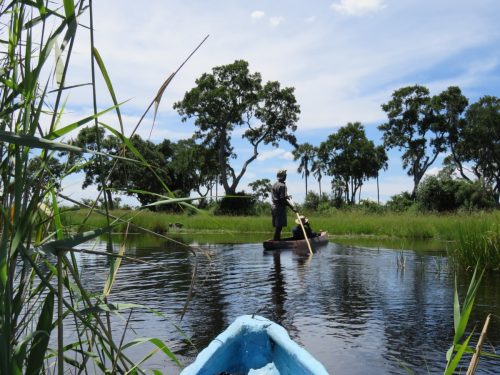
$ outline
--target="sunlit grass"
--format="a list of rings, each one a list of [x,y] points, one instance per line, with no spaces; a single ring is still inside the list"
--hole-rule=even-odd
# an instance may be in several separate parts
[[[348,211],[338,211],[334,214],[326,216],[314,214],[307,215],[315,231],[326,230],[332,236],[374,236],[391,238],[414,239],[431,239],[445,241],[458,241],[464,228],[473,228],[472,231],[480,234],[486,232],[492,224],[500,224],[500,212],[470,214],[436,215],[394,214],[390,213],[380,214],[370,214]],[[146,210],[140,211],[115,210],[112,215],[125,218],[132,218],[132,224],[149,229],[158,228],[165,232],[172,230],[172,226],[177,223],[181,225],[183,231],[230,231],[266,233],[272,233],[271,216],[265,216],[215,216],[208,213],[199,213],[194,215],[150,212]],[[69,211],[64,217],[65,223],[82,223],[81,218],[87,215],[85,210]],[[94,213],[85,225],[90,227],[103,225],[103,218]],[[295,225],[295,217],[289,214],[287,231]]]
[[[385,244],[393,243],[393,248],[399,249],[408,248],[413,241],[426,241],[433,245],[427,248],[447,249],[453,265],[464,268],[473,267],[478,263],[485,269],[500,270],[500,211],[467,214],[450,214],[446,215],[401,213],[368,214],[360,212],[339,210],[335,214],[329,215],[308,214],[313,230],[327,230],[331,240],[339,242],[377,240]],[[189,214],[158,213],[145,210],[138,211],[116,210],[111,214],[131,221],[131,231],[141,232],[141,227],[163,233],[199,233],[204,232],[233,234],[254,233],[272,235],[271,216],[217,216],[204,212]],[[103,215],[93,214],[84,225],[73,225],[74,230],[86,230],[102,226],[105,222]],[[77,211],[68,211],[62,218],[67,225],[73,223],[82,223],[82,218],[87,215],[86,209]],[[288,227],[282,232],[287,234],[295,224],[292,214],[288,218]]]
[[[500,225],[497,223],[491,223],[489,227],[485,227],[479,223],[475,225],[463,226],[459,232],[458,241],[450,246],[448,252],[451,259],[455,265],[464,268],[472,268],[477,264],[482,268],[496,271],[500,271]],[[480,225],[480,230],[475,226]]]

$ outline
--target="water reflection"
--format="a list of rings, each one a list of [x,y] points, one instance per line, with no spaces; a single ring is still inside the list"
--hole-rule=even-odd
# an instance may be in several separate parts
[[[285,304],[287,294],[286,292],[284,279],[281,267],[281,255],[278,251],[273,254],[273,268],[272,268],[268,279],[271,285],[271,298],[272,308],[271,313],[273,320],[279,324],[282,324],[286,311],[284,306]]]
[[[133,336],[158,337],[166,341],[183,362],[187,363],[220,332],[239,315],[258,313],[285,326],[293,338],[303,345],[333,373],[350,374],[405,374],[402,362],[419,374],[435,374],[443,372],[446,351],[451,343],[453,334],[453,301],[454,279],[445,269],[445,265],[436,266],[436,256],[410,251],[403,253],[383,249],[377,250],[330,244],[311,257],[300,256],[290,252],[264,254],[260,242],[245,244],[206,245],[199,241],[196,257],[184,246],[138,238],[127,245],[127,254],[148,262],[144,264],[123,262],[111,297],[112,301],[141,303],[159,311],[161,315],[152,314],[146,310],[136,310],[133,315]],[[481,324],[487,313],[500,314],[500,275],[490,275],[484,281],[471,319]],[[106,259],[86,254],[78,256],[84,283],[96,292],[102,287],[105,277]],[[500,361],[482,358],[477,374],[497,374]],[[488,337],[495,350],[500,350],[500,326],[497,318],[492,323]],[[189,294],[193,273],[197,274],[189,304],[182,322],[179,318]],[[173,373],[180,371],[162,358],[156,365]],[[458,279],[462,297],[468,284],[468,276]],[[190,337],[194,347],[175,329],[174,322]],[[404,267],[398,266],[398,258],[405,257]]]

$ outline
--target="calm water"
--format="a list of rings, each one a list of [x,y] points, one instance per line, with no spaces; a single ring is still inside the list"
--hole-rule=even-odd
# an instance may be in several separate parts
[[[191,244],[198,255],[194,257],[187,247],[153,240],[140,236],[128,244],[127,255],[148,262],[144,264],[124,262],[120,269],[117,282],[112,292],[111,302],[125,302],[142,304],[161,312],[161,316],[145,309],[134,309],[130,328],[127,332],[127,339],[138,337],[158,337],[165,341],[184,364],[189,364],[197,352],[176,329],[176,325],[181,328],[197,348],[202,349],[219,333],[239,315],[257,313],[283,325],[293,337],[334,374],[406,374],[405,365],[418,374],[443,373],[446,351],[452,342],[454,277],[448,272],[446,259],[434,252],[360,248],[329,243],[310,258],[297,255],[290,251],[276,254],[263,253],[261,242],[241,244]],[[495,313],[484,350],[500,352],[500,274],[484,279],[471,321],[478,324],[480,330],[487,313]],[[96,292],[102,290],[107,262],[102,256],[84,254],[79,256],[84,283]],[[500,374],[500,361],[482,358],[476,374]],[[158,354],[148,362],[150,368],[160,368],[174,374],[181,371]],[[182,321],[178,317],[184,305],[195,266],[197,270],[194,294]],[[129,353],[135,360],[144,357],[153,347],[145,345]],[[459,289],[463,297],[468,282],[467,275],[459,279]],[[117,335],[123,323],[118,319],[115,324]],[[103,244],[97,243],[96,248],[103,251]],[[398,267],[398,261],[404,263],[404,267]]]

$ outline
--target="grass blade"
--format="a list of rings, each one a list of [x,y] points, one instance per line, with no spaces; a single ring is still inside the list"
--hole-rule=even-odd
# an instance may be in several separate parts
[[[93,52],[93,56],[99,68],[107,86],[109,92],[111,96],[113,103],[116,108],[116,112],[118,117],[121,133],[124,134],[124,130],[123,123],[120,110],[114,89],[108,73],[104,63],[97,49],[94,47],[92,51]]]
[[[46,297],[45,300],[36,329],[38,333],[33,340],[28,359],[26,369],[26,374],[39,374],[43,367],[43,363],[47,349],[52,329],[53,329],[52,320],[54,309],[54,292],[49,292]]]
[[[35,247],[33,251],[37,253],[44,254],[48,254],[57,255],[58,251],[62,249],[69,249],[83,243],[93,239],[106,233],[110,232],[113,226],[102,228],[92,231],[90,231],[68,237],[64,239],[52,241],[44,245]]]
[[[123,346],[123,349],[129,348],[134,346],[140,344],[147,342],[151,343],[161,350],[165,355],[173,361],[180,367],[182,367],[181,363],[179,361],[176,357],[174,353],[170,351],[166,345],[162,340],[155,338],[140,338],[133,340]]]

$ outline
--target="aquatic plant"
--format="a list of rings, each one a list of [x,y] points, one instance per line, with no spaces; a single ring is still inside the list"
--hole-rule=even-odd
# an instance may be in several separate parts
[[[497,223],[491,223],[489,229],[483,231],[479,230],[473,225],[465,226],[461,228],[458,234],[458,241],[450,246],[448,250],[448,254],[454,266],[458,268],[472,268],[476,264],[487,270],[497,271],[500,270],[500,225]]]
[[[470,316],[474,306],[475,301],[481,281],[485,271],[484,269],[478,277],[479,266],[476,265],[467,290],[462,306],[460,305],[457,282],[455,277],[455,287],[453,313],[454,321],[454,335],[452,344],[446,354],[447,363],[444,373],[446,375],[450,375],[454,374],[456,369],[463,363],[464,354],[473,354],[468,367],[467,375],[474,375],[481,355],[500,359],[500,355],[481,351],[482,347],[489,325],[490,320],[492,315],[490,313],[486,318],[482,330],[475,348],[468,346],[475,332],[475,327],[466,337],[466,331]]]
[[[477,293],[484,271],[477,278],[477,266],[470,281],[470,283],[462,307],[460,305],[457,283],[455,278],[455,287],[453,313],[454,317],[454,332],[453,342],[446,354],[447,363],[444,373],[446,375],[452,375],[459,364],[464,354],[467,351],[470,340],[473,334],[473,331],[465,338],[465,333],[470,315],[472,311]]]
[[[6,47],[0,54],[0,326],[0,374],[43,373],[56,370],[60,374],[71,368],[78,372],[87,371],[109,373],[121,372],[138,373],[143,360],[131,361],[127,353],[137,345],[149,341],[155,348],[144,360],[159,351],[180,366],[178,361],[165,343],[157,339],[147,338],[126,342],[125,337],[132,310],[142,307],[113,301],[111,292],[124,252],[124,246],[114,250],[109,232],[123,219],[110,217],[106,194],[103,194],[105,219],[101,226],[90,231],[72,234],[61,220],[60,202],[64,196],[58,191],[63,178],[82,167],[83,159],[74,158],[74,163],[61,163],[56,154],[60,152],[75,155],[92,154],[102,158],[124,159],[119,155],[106,155],[101,152],[98,137],[96,150],[83,149],[63,141],[62,137],[86,124],[105,128],[123,141],[123,148],[133,155],[128,161],[150,168],[123,132],[120,109],[108,72],[94,43],[92,1],[42,1],[14,0],[0,2],[0,43]],[[69,88],[67,78],[75,39],[84,16],[88,16],[89,48],[92,76],[90,80],[93,93],[93,113],[75,122],[62,126],[65,110],[63,95]],[[101,293],[90,293],[81,282],[77,261],[74,254],[80,244],[102,235],[108,235],[108,252],[98,253],[109,260],[109,272]],[[97,113],[95,72],[98,68],[113,102],[113,106]],[[121,131],[117,131],[98,121],[99,117],[110,111],[116,112]],[[125,328],[118,336],[112,327],[113,318],[127,312]],[[64,326],[70,322],[77,332],[73,342],[64,342]],[[163,84],[146,112],[160,100],[175,72]],[[106,177],[102,172],[99,178],[102,191],[106,191]],[[163,203],[179,202],[165,197]]]

